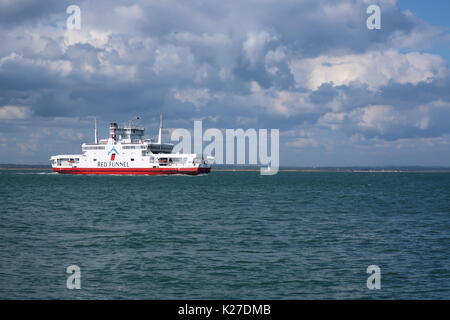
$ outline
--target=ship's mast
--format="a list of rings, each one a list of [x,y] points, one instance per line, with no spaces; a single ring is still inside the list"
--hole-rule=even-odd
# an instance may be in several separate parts
[[[95,144],[98,144],[98,138],[97,125],[97,121],[95,116],[94,118],[94,140]]]
[[[162,114],[160,114],[160,124],[159,129],[158,142],[156,143],[161,144],[162,140]]]

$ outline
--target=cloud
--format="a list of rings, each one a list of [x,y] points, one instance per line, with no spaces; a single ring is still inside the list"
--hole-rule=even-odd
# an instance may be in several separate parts
[[[139,20],[143,18],[144,16],[143,10],[141,8],[138,4],[134,4],[130,6],[121,6],[114,8],[115,13],[120,17],[122,17],[128,20]]]
[[[65,8],[69,5],[70,1],[64,0],[46,0],[44,5],[43,1],[25,0],[0,0],[0,25],[6,28],[11,28],[15,26],[27,24],[32,25],[39,22],[42,19],[47,19],[57,12],[65,12]]]
[[[200,88],[198,89],[190,89],[178,90],[174,89],[173,94],[175,99],[182,102],[187,102],[193,104],[198,111],[202,106],[206,106],[209,102],[215,98],[210,92],[210,90],[206,88]]]
[[[342,130],[347,132],[351,135],[359,134],[367,138],[372,138],[383,139],[388,141],[416,137],[431,137],[436,138],[450,133],[450,129],[446,123],[450,116],[450,102],[435,101],[429,104],[422,105],[406,110],[399,111],[394,106],[386,105],[371,105],[355,109],[349,112],[330,112],[323,115],[318,121],[318,125],[330,128],[332,130]]]
[[[30,113],[28,107],[7,105],[8,106],[4,106],[0,107],[0,120],[9,120],[24,119],[28,117]]]
[[[447,64],[444,59],[437,55],[414,52],[404,54],[394,50],[388,50],[379,52],[369,52],[362,54],[355,54],[339,56],[320,56],[316,58],[295,60],[291,64],[290,69],[294,76],[297,86],[307,88],[311,90],[317,90],[321,85],[329,83],[338,86],[345,85],[360,84],[367,85],[370,89],[375,90],[381,86],[385,86],[392,82],[403,84],[417,84],[421,82],[429,82],[436,78],[445,76],[447,72]]]
[[[319,150],[323,144],[329,151],[342,140],[355,148],[376,142],[380,147],[384,142],[445,138],[447,134],[448,106],[450,99],[450,73],[447,63],[433,47],[448,40],[448,32],[397,8],[396,1],[318,0],[276,1],[247,0],[238,2],[194,1],[80,1],[82,30],[65,30],[67,1],[0,1],[0,106],[20,109],[2,109],[0,132],[5,139],[15,139],[23,144],[30,138],[26,131],[39,126],[54,126],[55,118],[74,119],[64,125],[58,120],[59,129],[71,128],[70,137],[80,138],[74,132],[85,132],[91,124],[87,119],[91,116],[121,122],[138,113],[151,127],[160,112],[164,112],[168,127],[191,127],[193,119],[205,118],[205,126],[232,128],[238,125],[281,129],[294,135],[284,135],[287,158],[298,159],[289,153],[295,148]],[[382,30],[375,31],[366,29],[366,9],[369,4],[379,4],[382,8]],[[67,146],[56,142],[54,135],[35,137],[37,144],[51,143],[46,150],[50,153]],[[14,150],[5,149],[0,157],[14,157]],[[340,150],[336,150],[335,159],[339,158]],[[322,160],[323,155],[312,153]],[[306,127],[308,134],[300,132]]]
[[[257,33],[251,32],[247,35],[247,39],[243,42],[243,50],[246,57],[249,61],[251,66],[255,66],[257,62],[263,55],[265,46],[270,42],[276,40],[277,38],[271,35],[267,32],[263,31]]]

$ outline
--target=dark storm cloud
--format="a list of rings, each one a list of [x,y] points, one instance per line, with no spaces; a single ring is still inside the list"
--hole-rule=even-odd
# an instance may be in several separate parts
[[[34,24],[45,19],[49,19],[54,13],[58,14],[63,13],[71,1],[65,0],[48,0],[44,1],[28,0],[0,0],[0,26],[7,28],[13,27],[18,25],[22,26],[25,25]]]
[[[392,83],[388,86],[384,87],[377,96],[376,103],[394,105],[403,110],[409,108],[424,104],[431,103],[437,99],[445,101],[450,101],[450,75],[441,79],[437,79],[430,82],[423,82],[416,84],[404,84]]]

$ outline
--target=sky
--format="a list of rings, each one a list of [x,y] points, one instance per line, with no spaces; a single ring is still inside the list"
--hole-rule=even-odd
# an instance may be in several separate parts
[[[443,0],[426,1],[412,0],[242,0],[238,1],[194,0],[187,1],[161,0],[136,1],[86,0],[0,0],[0,163],[46,164],[51,155],[81,152],[81,143],[93,141],[93,117],[98,118],[99,135],[106,138],[108,122],[124,123],[138,115],[149,136],[156,136],[160,112],[164,114],[165,140],[170,139],[170,132],[176,128],[193,129],[193,120],[202,120],[204,128],[280,129],[280,161],[283,166],[380,166],[399,165],[450,166],[450,2]],[[66,8],[73,3],[81,8],[81,30],[68,30]],[[366,23],[368,6],[373,4],[381,7],[381,30],[368,30]]]

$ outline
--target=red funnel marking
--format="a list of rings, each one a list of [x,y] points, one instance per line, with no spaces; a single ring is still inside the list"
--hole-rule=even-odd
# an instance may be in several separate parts
[[[115,153],[112,153],[111,156],[110,160],[113,161],[115,160]]]

